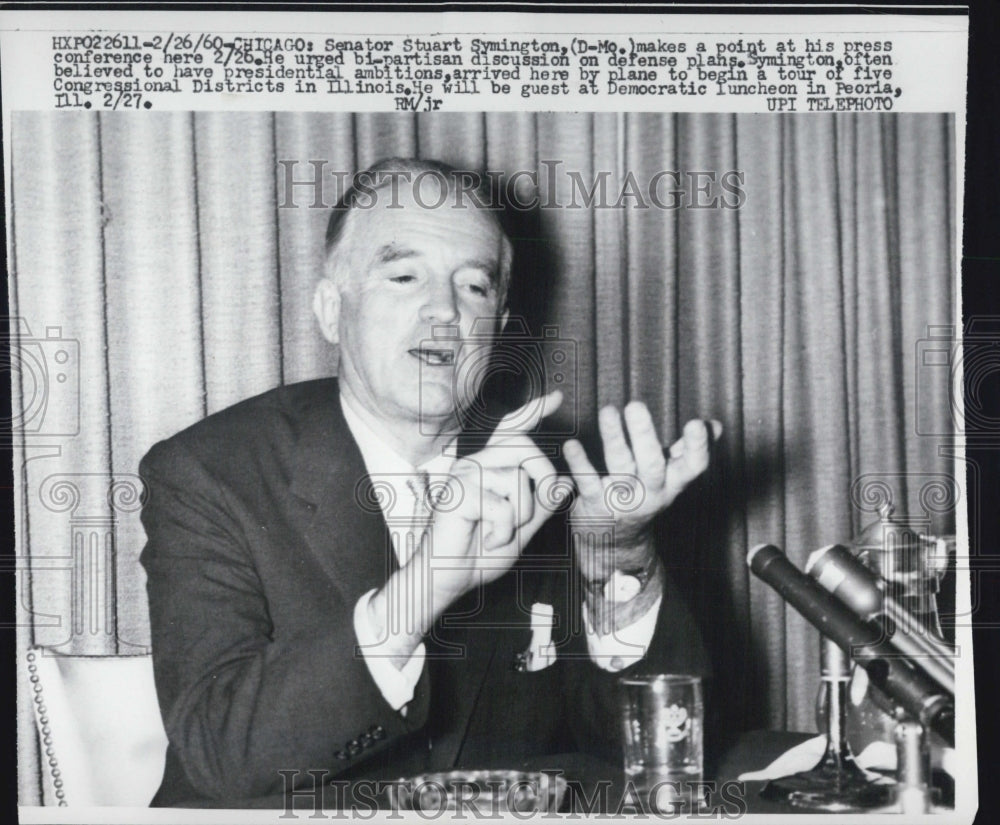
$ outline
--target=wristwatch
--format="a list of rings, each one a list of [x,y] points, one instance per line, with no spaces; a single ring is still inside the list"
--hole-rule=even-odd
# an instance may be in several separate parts
[[[587,583],[587,589],[593,595],[601,594],[605,602],[624,604],[634,599],[645,587],[652,576],[658,557],[654,554],[649,562],[643,567],[614,570],[608,579],[592,581]]]

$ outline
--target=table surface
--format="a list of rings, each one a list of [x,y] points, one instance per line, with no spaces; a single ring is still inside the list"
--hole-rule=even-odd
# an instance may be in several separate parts
[[[716,793],[709,804],[721,813],[793,812],[789,807],[760,799],[758,795],[765,782],[749,782],[723,790],[724,784],[734,782],[740,773],[764,768],[785,751],[816,734],[779,731],[755,731],[744,735],[720,761],[715,780]],[[582,793],[585,799],[584,811],[598,801],[598,811],[615,812],[628,803],[625,780],[620,766],[580,753],[555,755],[505,767],[517,770],[561,772],[569,784],[568,805],[576,805],[575,794]],[[282,794],[247,801],[240,804],[229,803],[215,807],[238,808],[275,808],[303,813],[315,811],[319,807],[326,811],[343,807],[343,789],[326,788],[320,801],[314,796],[299,792],[292,800]],[[388,795],[373,795],[370,787],[360,799],[355,794],[353,802],[363,807],[377,803],[378,807],[388,807]],[[608,789],[606,795],[594,796],[600,782]],[[200,801],[196,807],[213,807]]]
[[[745,772],[763,769],[790,748],[817,734],[762,730],[744,734],[720,761],[714,777],[714,789],[705,812],[729,818],[745,813],[804,813],[785,804],[762,799],[759,794],[767,782],[738,782],[736,777]],[[512,770],[557,772],[567,780],[568,793],[561,810],[591,813],[637,813],[629,804],[635,800],[629,795],[621,767],[585,754],[575,753],[554,755],[504,767]],[[231,802],[214,806],[200,802],[189,807],[260,808],[293,811],[301,816],[310,813],[351,808],[391,808],[388,792],[374,793],[374,782],[359,781],[321,788],[322,797],[299,790],[291,798],[282,794],[235,804]],[[363,794],[357,790],[366,785]]]
[[[719,762],[706,813],[713,813],[718,816],[751,813],[802,813],[801,809],[795,809],[787,805],[762,799],[759,795],[766,781],[740,782],[736,779],[740,774],[765,768],[781,755],[798,744],[816,736],[816,734],[782,731],[760,730],[744,734]],[[592,787],[600,780],[611,780],[611,789],[608,795],[611,813],[627,798],[625,781],[619,767],[578,756],[571,756],[566,761],[565,773],[569,779],[576,779],[585,787]]]

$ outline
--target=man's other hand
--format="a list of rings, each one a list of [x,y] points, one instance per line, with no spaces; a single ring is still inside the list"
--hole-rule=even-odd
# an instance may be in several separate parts
[[[614,528],[614,558],[606,558],[605,554],[588,552],[583,542],[577,542],[577,560],[584,577],[592,581],[606,579],[614,569],[646,567],[654,551],[649,533],[654,518],[671,504],[684,489],[709,466],[710,442],[721,436],[722,426],[718,421],[690,420],[684,427],[682,436],[664,452],[647,406],[634,400],[623,409],[628,441],[618,409],[609,405],[599,412],[599,427],[608,475],[600,476],[591,463],[581,443],[573,438],[565,443],[564,454],[578,492],[571,511],[571,521],[610,522]]]

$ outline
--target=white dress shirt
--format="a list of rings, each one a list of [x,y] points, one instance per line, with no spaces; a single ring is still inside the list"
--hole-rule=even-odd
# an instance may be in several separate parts
[[[413,466],[385,443],[341,394],[341,406],[347,424],[361,452],[368,474],[379,482],[390,486],[395,497],[378,498],[386,519],[391,515],[386,508],[391,505],[394,516],[415,511],[417,500],[407,480],[424,471],[433,478],[448,473],[455,458],[454,445],[418,467]],[[371,626],[368,614],[368,605],[376,590],[372,589],[359,599],[354,612],[354,629],[366,663],[373,679],[390,706],[405,713],[405,705],[412,700],[414,690],[422,672],[426,650],[421,643],[402,668],[394,667],[389,658],[374,654],[379,642],[378,633]],[[606,635],[599,635],[591,625],[585,606],[581,603],[589,653],[594,663],[605,670],[618,671],[642,659],[653,635],[662,599],[661,595],[646,614],[629,626]],[[393,545],[397,560],[401,566],[406,564],[413,551],[413,543],[398,541],[399,535],[393,530]]]

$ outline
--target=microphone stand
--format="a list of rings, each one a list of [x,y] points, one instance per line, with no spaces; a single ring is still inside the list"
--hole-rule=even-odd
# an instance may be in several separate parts
[[[752,572],[771,586],[823,634],[821,663],[827,713],[827,746],[823,757],[814,769],[771,781],[760,794],[764,798],[821,811],[860,811],[889,804],[896,782],[863,771],[853,759],[846,738],[847,685],[851,658],[868,672],[870,680],[897,706],[895,735],[898,747],[900,804],[905,813],[926,811],[929,802],[927,744],[920,731],[934,730],[948,746],[954,744],[954,692],[948,688],[948,667],[933,676],[914,662],[887,638],[886,630],[867,618],[879,600],[866,588],[846,588],[847,593],[867,595],[862,616],[826,589],[841,591],[838,579],[851,571],[832,563],[825,570],[819,566],[820,555],[815,553],[810,565],[813,576],[804,575],[774,545],[758,545],[746,557]],[[836,561],[836,554],[826,553],[827,561]]]
[[[829,812],[862,811],[889,805],[892,801],[894,783],[888,779],[866,771],[858,765],[847,741],[846,724],[850,663],[849,656],[834,642],[824,636],[821,640],[821,669],[826,717],[826,749],[818,764],[812,769],[769,781],[760,794],[762,798],[806,809]]]
[[[759,545],[748,553],[748,562],[753,573],[770,585],[806,619],[843,650],[851,652],[851,658],[867,671],[870,681],[925,728],[934,730],[948,746],[954,746],[954,695],[906,658],[900,658],[899,651],[885,637],[884,629],[857,616],[854,611],[820,585],[815,579],[802,573],[774,545]]]

